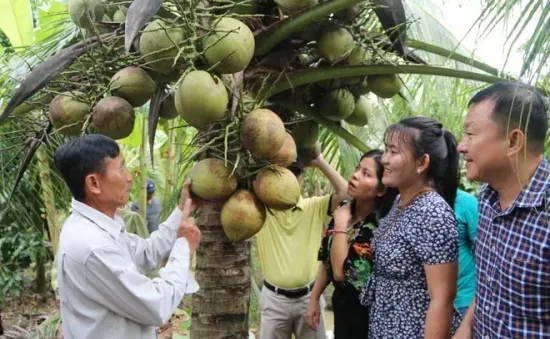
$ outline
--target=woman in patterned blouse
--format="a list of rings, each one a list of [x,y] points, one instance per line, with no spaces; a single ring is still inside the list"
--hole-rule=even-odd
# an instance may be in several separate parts
[[[384,171],[382,182],[385,186],[398,188],[400,194],[391,210],[375,231],[373,240],[374,270],[361,296],[362,302],[370,307],[370,337],[378,339],[418,339],[422,338],[448,339],[459,324],[460,316],[453,306],[457,286],[458,258],[458,229],[453,209],[458,183],[458,156],[455,137],[449,132],[442,129],[442,125],[435,120],[424,117],[415,117],[402,120],[388,129],[385,134],[385,151],[383,155]]]
[[[353,201],[345,201],[334,213],[334,217],[326,231],[319,253],[319,259],[322,263],[311,295],[310,302],[306,316],[306,321],[311,328],[315,329],[319,321],[320,308],[319,301],[321,294],[329,283],[333,283],[335,288],[332,298],[334,314],[334,329],[335,339],[344,339],[367,338],[368,334],[368,309],[359,303],[359,294],[363,285],[370,275],[372,268],[372,253],[370,241],[378,220],[388,212],[397,193],[394,189],[387,191],[381,182],[383,171],[383,166],[381,160],[382,150],[373,150],[362,157],[360,162],[350,178],[348,186],[348,195],[352,197]]]

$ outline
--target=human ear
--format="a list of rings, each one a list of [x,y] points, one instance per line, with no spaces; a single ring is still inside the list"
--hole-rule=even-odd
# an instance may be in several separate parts
[[[517,154],[524,148],[525,144],[525,134],[519,129],[513,129],[515,130],[511,130],[508,134],[507,143],[507,148],[508,156],[512,156]]]
[[[91,174],[85,177],[85,186],[86,190],[95,195],[99,195],[101,191],[100,184],[100,183],[96,174]]]
[[[416,164],[416,170],[418,174],[419,174],[425,171],[429,168],[430,162],[431,160],[429,155],[428,154],[424,154],[419,158],[417,159]]]

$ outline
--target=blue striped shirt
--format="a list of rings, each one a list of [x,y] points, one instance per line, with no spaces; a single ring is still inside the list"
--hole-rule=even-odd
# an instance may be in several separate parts
[[[476,305],[474,323],[474,338],[490,339],[525,338],[550,338],[550,166],[545,158],[539,166],[530,182],[520,193],[514,202],[506,210],[501,210],[498,193],[489,186],[485,186],[479,196],[479,220],[475,250],[475,255],[477,268],[476,275]]]

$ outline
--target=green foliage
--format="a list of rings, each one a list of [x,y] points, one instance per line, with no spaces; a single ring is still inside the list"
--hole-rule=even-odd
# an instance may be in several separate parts
[[[14,223],[2,227],[2,238],[0,238],[0,302],[3,303],[8,295],[15,296],[19,296],[24,287],[27,282],[24,272],[33,262],[37,262],[38,258],[46,256],[46,250],[41,233],[34,230],[32,228],[22,232],[21,228]]]
[[[31,5],[28,0],[13,1],[11,0],[0,0],[0,5],[2,9],[0,12],[0,30],[3,31],[10,41],[13,47],[18,48],[30,45],[32,43],[33,33],[33,26]]]

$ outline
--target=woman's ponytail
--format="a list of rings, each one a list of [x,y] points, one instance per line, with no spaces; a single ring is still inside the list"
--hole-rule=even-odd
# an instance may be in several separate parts
[[[459,154],[457,148],[457,140],[451,132],[443,130],[443,136],[447,149],[447,169],[442,178],[438,178],[435,180],[441,180],[440,187],[444,198],[450,206],[450,207],[454,209],[454,205],[456,198],[457,191],[459,183]]]

